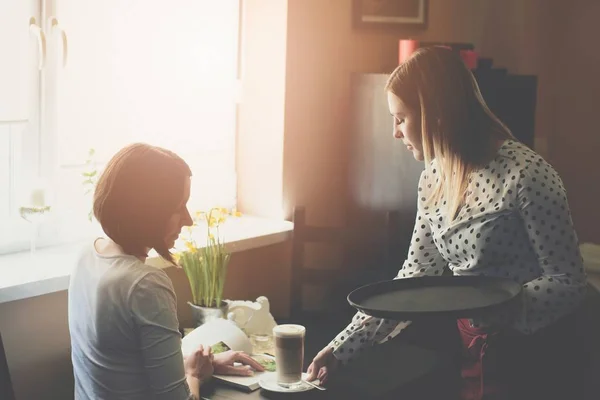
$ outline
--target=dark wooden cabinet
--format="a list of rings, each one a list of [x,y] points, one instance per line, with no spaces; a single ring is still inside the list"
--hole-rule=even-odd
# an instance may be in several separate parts
[[[507,69],[493,68],[477,68],[473,73],[478,83],[483,97],[489,107],[508,127],[516,138],[531,148],[534,148],[534,129],[537,94],[537,77],[530,75],[517,75],[508,73]]]

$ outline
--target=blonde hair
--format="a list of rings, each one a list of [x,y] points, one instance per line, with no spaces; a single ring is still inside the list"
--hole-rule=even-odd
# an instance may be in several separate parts
[[[385,89],[399,97],[406,107],[416,115],[420,115],[421,136],[426,173],[432,177],[432,162],[435,158],[440,177],[426,201],[426,205],[433,204],[443,209],[450,220],[454,220],[463,203],[470,173],[484,166],[489,162],[497,141],[513,137],[508,128],[490,111],[482,97],[477,83],[474,77],[457,54],[449,49],[438,47],[427,47],[419,49],[407,60],[395,69],[388,79]],[[444,197],[444,204],[438,205]]]

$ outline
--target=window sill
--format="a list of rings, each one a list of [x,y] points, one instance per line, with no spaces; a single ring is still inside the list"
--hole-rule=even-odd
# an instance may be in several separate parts
[[[28,252],[0,255],[0,303],[8,302],[43,295],[68,289],[70,273],[75,264],[80,251],[87,241],[74,244],[51,247],[38,250],[34,257]],[[293,226],[292,222],[275,220],[246,216],[230,220],[223,228],[223,236],[228,250],[232,252],[239,252],[283,242],[290,238]],[[159,268],[170,267],[167,263],[155,254],[151,253],[146,263]]]

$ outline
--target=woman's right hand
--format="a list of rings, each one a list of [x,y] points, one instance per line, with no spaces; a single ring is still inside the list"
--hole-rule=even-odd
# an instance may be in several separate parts
[[[308,377],[305,379],[310,382],[318,378],[321,385],[325,384],[331,374],[333,374],[337,369],[339,365],[339,360],[337,360],[333,354],[333,348],[326,346],[315,357],[307,370]]]
[[[212,376],[213,372],[213,355],[210,346],[206,346],[200,345],[196,351],[185,358],[184,363],[185,374],[196,378],[203,382]]]

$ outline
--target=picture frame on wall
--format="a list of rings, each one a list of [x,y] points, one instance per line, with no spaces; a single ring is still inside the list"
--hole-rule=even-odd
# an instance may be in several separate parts
[[[401,31],[409,31],[422,30],[427,29],[428,0],[353,0],[353,24],[355,28],[391,29]]]

